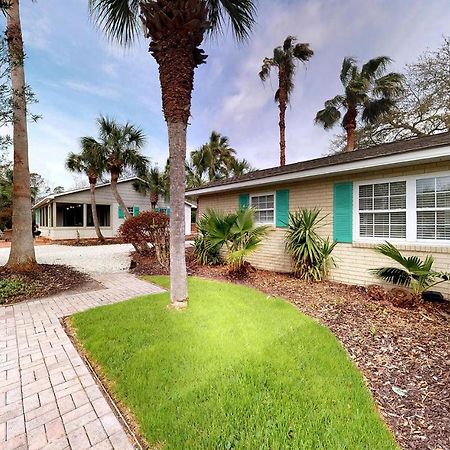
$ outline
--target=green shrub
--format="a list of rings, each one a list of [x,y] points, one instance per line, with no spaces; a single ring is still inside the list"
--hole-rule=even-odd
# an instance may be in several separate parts
[[[438,272],[433,270],[434,259],[430,254],[423,261],[416,256],[404,257],[396,247],[388,242],[378,245],[375,249],[376,252],[388,257],[399,264],[403,268],[395,267],[386,267],[371,269],[371,273],[384,281],[411,289],[416,294],[421,295],[430,288],[438,284],[446,281],[450,281],[450,273],[446,272]]]
[[[286,237],[286,250],[292,256],[294,263],[294,272],[300,279],[308,281],[320,281],[326,277],[331,267],[335,265],[334,259],[331,255],[336,243],[321,237],[317,232],[317,228],[323,225],[321,223],[325,217],[319,218],[320,210],[316,209],[311,210],[307,209],[303,209],[289,214],[289,222]]]
[[[249,208],[230,213],[225,213],[209,209],[206,213],[207,220],[204,221],[204,234],[206,242],[205,247],[210,249],[219,250],[225,247],[226,253],[225,259],[230,269],[230,273],[237,274],[244,274],[246,270],[245,260],[251,253],[257,249],[267,232],[269,227],[265,226],[256,226],[254,219],[254,211]]]
[[[208,211],[202,215],[197,225],[198,234],[194,241],[194,255],[198,263],[204,265],[215,265],[223,263],[220,253],[220,246],[216,245],[212,245],[208,237],[208,230],[210,226],[210,222],[214,219],[214,215]]]
[[[0,280],[0,304],[4,303],[8,300],[18,296],[26,293],[28,289],[27,285],[22,278],[18,277],[13,278]]]

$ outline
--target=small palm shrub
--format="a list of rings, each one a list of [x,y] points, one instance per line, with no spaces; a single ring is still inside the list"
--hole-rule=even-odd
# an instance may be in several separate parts
[[[336,243],[322,237],[318,234],[317,229],[321,226],[325,217],[319,218],[320,209],[303,209],[289,214],[289,222],[286,237],[286,250],[292,256],[294,263],[294,273],[301,279],[307,281],[319,281],[323,279],[328,275],[330,268],[335,265],[334,259],[331,255]]]
[[[388,257],[400,265],[402,267],[383,267],[370,270],[373,274],[382,280],[396,285],[411,289],[413,293],[419,296],[432,287],[443,282],[450,280],[450,273],[446,272],[438,272],[433,270],[434,259],[430,254],[423,260],[416,256],[404,257],[396,247],[388,242],[376,246],[375,251],[383,255]]]
[[[245,208],[232,213],[225,213],[211,209],[207,211],[205,220],[203,224],[205,227],[203,235],[206,241],[205,248],[219,250],[225,247],[225,261],[229,267],[230,273],[236,275],[244,275],[247,267],[245,261],[250,254],[256,250],[267,233],[269,228],[268,226],[256,226],[254,218],[254,211],[249,208]]]
[[[4,303],[10,299],[20,295],[24,294],[28,291],[30,287],[26,283],[21,277],[14,277],[12,278],[0,280],[0,304]]]
[[[220,246],[216,245],[212,245],[208,237],[208,231],[211,221],[214,220],[214,212],[206,211],[197,223],[197,229],[198,233],[194,241],[194,255],[198,263],[202,265],[215,265],[223,263],[220,253]]]

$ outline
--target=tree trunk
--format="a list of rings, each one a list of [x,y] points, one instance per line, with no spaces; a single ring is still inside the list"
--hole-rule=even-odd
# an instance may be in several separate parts
[[[170,289],[172,305],[176,308],[181,308],[187,306],[187,278],[185,254],[185,168],[186,140],[187,126],[182,123],[174,123],[168,122],[168,132],[170,163],[170,275]]]
[[[20,270],[36,263],[32,230],[32,212],[28,150],[27,120],[25,90],[24,59],[23,43],[20,18],[19,0],[10,0],[7,12],[7,28],[6,32],[10,61],[12,88],[13,128],[14,163],[12,200],[13,204],[11,249],[7,266]]]
[[[279,121],[280,143],[280,166],[284,166],[286,163],[286,145],[285,132],[286,126],[285,121],[285,117],[287,106],[287,95],[285,82],[284,77],[284,73],[280,68],[279,77]]]
[[[104,236],[102,235],[98,219],[97,210],[96,206],[95,193],[96,183],[90,180],[90,192],[91,206],[93,221],[95,229],[97,236],[100,241],[104,242],[105,240]]]
[[[114,197],[118,204],[121,208],[122,209],[126,219],[133,217],[132,215],[128,210],[121,196],[118,191],[117,186],[117,182],[120,174],[114,171],[111,171],[111,189]]]
[[[347,142],[346,151],[353,151],[355,147],[355,135],[356,123],[357,111],[355,107],[349,107],[343,119],[343,126],[346,131],[347,137]]]

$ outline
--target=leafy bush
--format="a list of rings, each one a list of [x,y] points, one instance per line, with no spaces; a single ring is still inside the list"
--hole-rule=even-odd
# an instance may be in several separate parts
[[[289,214],[289,222],[286,237],[286,250],[292,257],[294,261],[294,272],[300,279],[308,281],[320,281],[326,277],[331,267],[335,265],[334,259],[331,255],[336,243],[322,237],[317,233],[317,229],[321,224],[325,217],[319,218],[320,210],[316,209],[311,210],[307,209],[303,209]]]
[[[205,219],[202,224],[204,227],[203,235],[206,242],[202,245],[207,249],[219,250],[225,247],[226,251],[225,261],[229,266],[230,273],[235,274],[245,274],[246,268],[245,260],[251,253],[257,249],[267,232],[269,227],[265,226],[256,226],[254,219],[254,211],[249,208],[230,213],[225,213],[209,209],[204,216]]]
[[[119,227],[119,234],[125,242],[136,244],[141,244],[150,243],[155,250],[158,262],[167,269],[169,265],[169,256],[170,240],[169,227],[170,219],[166,214],[154,211],[145,211],[134,217],[128,219]],[[142,244],[137,246],[142,249]]]
[[[1,304],[12,298],[26,293],[28,288],[27,284],[19,277],[15,277],[13,278],[0,280],[0,304]]]
[[[220,246],[216,245],[212,245],[208,238],[208,229],[209,229],[211,220],[214,220],[214,216],[208,211],[202,215],[197,225],[198,234],[194,241],[194,255],[198,263],[204,265],[216,265],[222,263],[222,259],[220,255]]]
[[[377,277],[387,282],[400,286],[409,288],[416,294],[421,296],[425,291],[438,284],[450,280],[450,273],[446,272],[438,272],[433,270],[434,259],[430,254],[423,260],[416,256],[404,257],[396,247],[388,242],[378,245],[375,249],[376,252],[388,257],[404,268],[394,267],[383,267],[370,270]]]

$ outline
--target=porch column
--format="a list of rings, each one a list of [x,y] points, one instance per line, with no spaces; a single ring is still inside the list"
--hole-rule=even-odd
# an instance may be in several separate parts
[[[57,225],[57,213],[56,202],[54,202],[51,204],[52,208],[52,227],[56,227]]]
[[[83,204],[83,228],[86,228],[87,226],[87,204]]]

